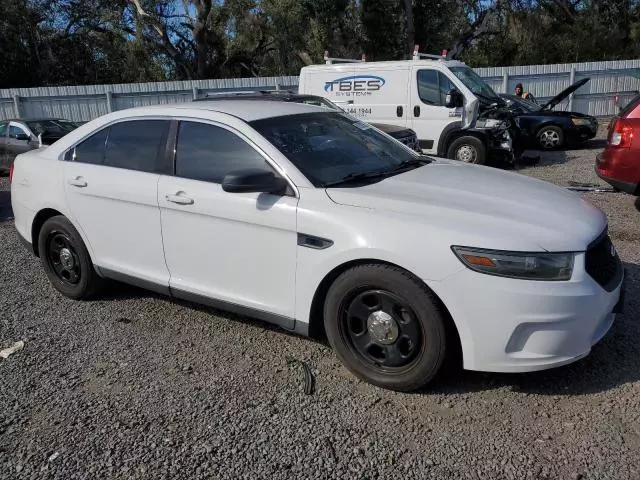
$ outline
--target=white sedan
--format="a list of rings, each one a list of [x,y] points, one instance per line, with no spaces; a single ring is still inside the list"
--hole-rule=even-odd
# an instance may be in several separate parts
[[[387,135],[342,113],[308,105],[252,100],[232,100],[130,109],[105,115],[74,130],[53,145],[17,156],[12,174],[11,193],[17,231],[41,262],[53,286],[68,297],[81,300],[95,294],[104,279],[112,279],[266,320],[301,334],[326,335],[341,360],[355,375],[376,385],[403,391],[422,388],[457,354],[466,369],[500,372],[525,372],[563,365],[584,357],[609,329],[622,302],[623,267],[607,234],[607,219],[602,212],[572,192],[514,173],[421,156]]]

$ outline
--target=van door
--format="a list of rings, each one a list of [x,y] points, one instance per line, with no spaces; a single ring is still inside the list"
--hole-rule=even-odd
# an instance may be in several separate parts
[[[411,106],[409,114],[410,118],[410,126],[417,134],[421,147],[425,153],[437,154],[438,142],[445,128],[450,124],[461,121],[462,115],[462,109],[450,108],[445,107],[446,94],[453,85],[445,74],[434,68],[417,66],[412,69],[410,86]]]
[[[366,122],[381,123],[406,127],[408,120],[409,92],[409,67],[403,68],[376,65],[374,68],[366,64],[356,64],[352,87],[351,97],[352,103],[344,108],[352,115]]]

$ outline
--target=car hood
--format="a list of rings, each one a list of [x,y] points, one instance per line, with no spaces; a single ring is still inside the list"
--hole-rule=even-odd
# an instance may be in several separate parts
[[[540,111],[547,110],[551,110],[571,94],[588,82],[591,79],[587,77],[576,82],[560,92],[546,103],[540,107]]]
[[[371,125],[388,134],[401,132],[404,133],[412,133],[411,130],[401,126],[379,123],[371,123]]]
[[[452,233],[452,243],[475,242],[470,246],[517,250],[582,251],[606,228],[607,220],[603,212],[574,193],[546,182],[530,178],[520,174],[444,160],[438,161],[367,186],[352,188],[331,188],[326,191],[332,200],[339,204],[411,216],[414,220]]]

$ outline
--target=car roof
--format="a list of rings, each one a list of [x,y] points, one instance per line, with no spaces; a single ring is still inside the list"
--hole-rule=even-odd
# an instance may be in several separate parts
[[[319,106],[303,104],[291,102],[259,102],[249,99],[228,99],[210,100],[206,100],[194,101],[186,103],[167,105],[159,105],[144,107],[139,107],[127,110],[132,114],[140,112],[151,112],[159,114],[164,113],[179,114],[181,110],[202,110],[222,113],[234,116],[248,122],[261,119],[282,116],[309,113],[322,112],[326,112],[327,109]],[[128,111],[119,111],[124,114]]]

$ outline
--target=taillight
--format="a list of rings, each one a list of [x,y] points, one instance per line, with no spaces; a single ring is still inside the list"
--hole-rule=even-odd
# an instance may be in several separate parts
[[[9,180],[11,184],[13,176],[14,170],[14,164],[13,161],[10,165],[9,170]]]
[[[620,148],[630,148],[633,138],[633,127],[624,119],[618,119],[615,123],[611,132],[609,141],[610,145]]]

